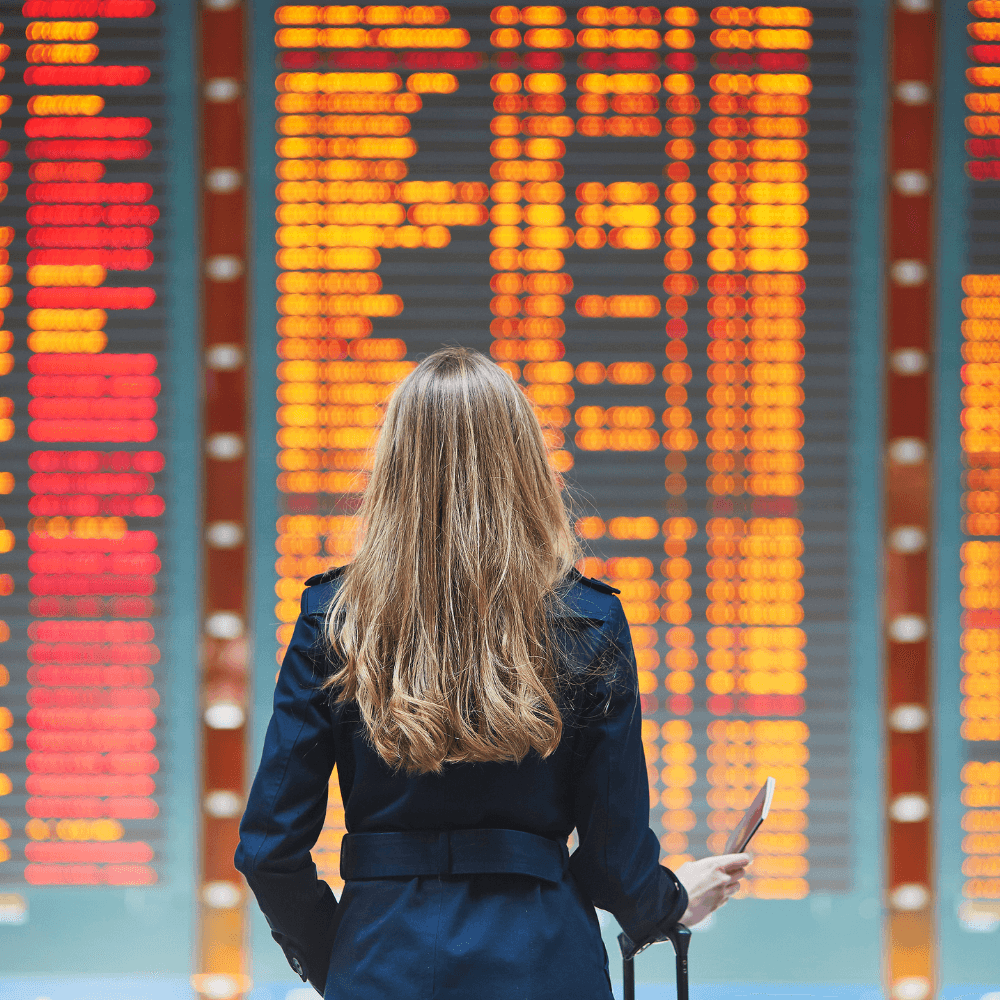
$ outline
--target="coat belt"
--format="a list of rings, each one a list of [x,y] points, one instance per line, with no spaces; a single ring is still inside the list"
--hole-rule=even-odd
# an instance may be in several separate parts
[[[561,881],[568,867],[569,852],[566,843],[524,831],[501,828],[355,833],[346,833],[342,840],[340,859],[340,873],[343,880],[403,876],[509,873],[523,874],[556,883]]]

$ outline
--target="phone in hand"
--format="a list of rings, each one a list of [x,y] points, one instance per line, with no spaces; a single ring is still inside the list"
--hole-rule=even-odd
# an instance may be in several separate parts
[[[738,854],[744,852],[754,835],[768,815],[776,783],[774,777],[768,777],[744,815],[741,821],[733,831],[727,841],[723,854]]]

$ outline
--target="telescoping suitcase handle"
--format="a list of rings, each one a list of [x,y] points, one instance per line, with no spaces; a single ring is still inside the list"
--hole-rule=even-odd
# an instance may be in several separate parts
[[[688,1000],[688,950],[691,934],[690,929],[680,923],[665,933],[674,947],[676,958],[676,982],[677,1000]],[[626,934],[622,933],[617,937],[623,954],[623,1000],[635,1000],[634,985],[634,955],[638,953],[634,948],[634,944]]]

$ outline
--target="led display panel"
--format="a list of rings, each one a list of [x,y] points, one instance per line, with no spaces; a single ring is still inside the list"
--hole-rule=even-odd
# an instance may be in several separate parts
[[[963,197],[954,263],[942,276],[942,295],[949,310],[942,319],[942,342],[955,377],[942,384],[942,449],[949,463],[940,514],[951,557],[940,568],[942,591],[957,600],[946,605],[949,626],[942,640],[941,699],[957,709],[941,739],[950,746],[941,783],[947,809],[942,819],[942,880],[955,889],[957,924],[967,933],[986,934],[1000,930],[1000,601],[997,590],[1000,544],[1000,443],[996,408],[1000,367],[1000,240],[997,235],[1000,134],[1000,52],[990,42],[1000,38],[1000,5],[972,1],[950,24],[949,47],[955,61],[953,102],[943,137],[957,192]],[[945,775],[959,778],[946,792]]]
[[[668,866],[718,850],[767,775],[777,778],[773,812],[741,895],[760,900],[830,899],[857,893],[850,755],[851,456],[853,236],[857,12],[851,5],[739,7],[501,6],[455,3],[445,6],[279,6],[254,32],[259,60],[257,107],[274,106],[257,131],[260,185],[274,184],[270,211],[258,203],[257,226],[271,225],[275,246],[257,259],[257,349],[266,388],[277,395],[273,418],[256,426],[274,440],[274,518],[258,517],[276,547],[257,564],[274,581],[274,600],[261,596],[261,621],[276,621],[275,644],[258,643],[280,662],[294,623],[305,578],[349,558],[357,526],[355,514],[385,399],[418,359],[442,344],[459,342],[486,352],[522,383],[545,429],[553,465],[569,483],[577,532],[589,550],[583,571],[620,589],[637,653],[653,826]],[[334,779],[325,830],[313,854],[320,871],[338,891],[343,805]]]
[[[873,983],[879,979],[881,907],[938,907],[943,982],[986,981],[1000,918],[998,723],[997,377],[998,9],[993,0],[947,5],[941,14],[941,179],[893,178],[915,197],[936,186],[940,381],[935,405],[938,511],[934,814],[939,884],[883,893],[877,577],[880,361],[883,177],[887,4],[627,6],[501,6],[460,1],[440,6],[248,4],[250,62],[253,357],[254,739],[259,741],[306,577],[350,559],[372,443],[391,389],[428,351],[455,341],[486,352],[520,382],[535,406],[588,553],[583,571],[620,589],[636,650],[652,821],[667,866],[719,849],[765,775],[778,785],[744,890],[695,940],[701,979]],[[191,11],[144,0],[32,0],[0,6],[0,929],[6,973],[68,972],[177,972],[163,987],[188,995],[197,883],[196,604],[197,538],[194,222]],[[255,986],[281,990],[293,974],[256,913],[249,948]],[[314,861],[337,892],[344,816],[336,779]],[[669,948],[644,953],[639,979],[673,976]],[[761,948],[761,929],[799,949]]]
[[[149,940],[168,894],[191,895],[187,882],[171,887],[175,865],[192,866],[191,836],[177,836],[176,823],[191,825],[190,807],[175,810],[177,782],[188,782],[194,731],[189,709],[174,715],[169,703],[193,665],[169,639],[175,571],[189,559],[165,554],[179,512],[170,508],[178,477],[170,468],[175,439],[194,434],[193,410],[188,409],[188,431],[171,407],[170,354],[191,335],[171,328],[184,313],[171,311],[168,275],[178,267],[168,249],[167,65],[165,14],[148,0],[107,0],[77,3],[35,0],[4,7],[1,75],[0,298],[4,328],[0,335],[0,591],[2,598],[0,665],[0,923],[6,971],[166,970],[185,961],[192,914],[174,914],[174,929],[154,945]],[[84,904],[94,920],[88,931],[53,915]]]

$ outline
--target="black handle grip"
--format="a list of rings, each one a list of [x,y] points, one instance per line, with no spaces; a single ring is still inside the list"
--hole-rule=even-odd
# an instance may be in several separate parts
[[[690,929],[683,925],[678,924],[668,932],[668,936],[672,943],[676,954],[676,980],[677,1000],[688,1000],[688,951],[691,935]]]
[[[690,929],[683,925],[678,924],[665,933],[674,948],[676,956],[676,978],[677,1000],[688,1000],[688,951],[691,935]],[[634,943],[623,931],[617,936],[623,955],[623,1000],[635,1000],[634,985],[634,956],[648,945],[636,950]]]

